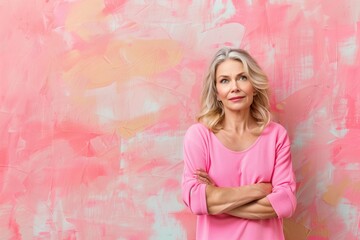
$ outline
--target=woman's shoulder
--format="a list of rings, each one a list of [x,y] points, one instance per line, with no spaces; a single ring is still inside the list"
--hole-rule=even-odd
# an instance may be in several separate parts
[[[187,130],[187,133],[206,133],[210,131],[204,124],[197,122],[199,123],[195,123],[189,126]]]
[[[287,131],[285,127],[281,124],[277,122],[271,121],[270,121],[264,130],[264,134],[278,135],[282,136],[287,135]]]
[[[281,124],[277,122],[273,121],[270,121],[267,127],[273,130],[281,131],[282,132],[286,132],[286,128]]]
[[[271,121],[270,122],[265,129],[263,133],[263,135],[266,135],[273,140],[278,143],[288,143],[289,141],[289,139],[287,131],[285,127],[281,124],[277,122]]]
[[[199,137],[205,137],[209,135],[210,133],[210,131],[204,124],[200,123],[195,123],[191,125],[190,125],[186,132],[185,137],[192,137],[190,138]]]

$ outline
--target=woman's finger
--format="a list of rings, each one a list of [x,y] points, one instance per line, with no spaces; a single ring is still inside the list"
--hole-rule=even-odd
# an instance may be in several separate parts
[[[202,170],[198,170],[196,173],[196,174],[201,176],[204,177],[208,177],[208,173]]]
[[[195,177],[199,179],[205,179],[210,180],[210,177],[207,175],[194,174]]]
[[[198,171],[197,175],[207,178],[212,182],[213,182],[211,177],[209,176],[207,172],[201,172],[203,171],[199,172]]]
[[[208,178],[203,177],[199,176],[196,178],[202,183],[204,183],[208,185],[214,185],[214,183]]]
[[[199,176],[198,174],[197,179],[204,182],[208,182],[209,180],[205,177]]]

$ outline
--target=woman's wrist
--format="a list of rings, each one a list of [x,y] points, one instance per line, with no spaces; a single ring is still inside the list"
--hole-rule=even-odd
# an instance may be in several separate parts
[[[269,183],[258,183],[250,185],[251,191],[254,195],[255,199],[253,200],[257,200],[265,197],[272,192],[272,185]]]

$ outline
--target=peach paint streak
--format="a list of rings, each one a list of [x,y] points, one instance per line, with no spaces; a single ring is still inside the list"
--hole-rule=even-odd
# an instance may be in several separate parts
[[[25,1],[16,0],[0,4],[0,71],[1,75],[0,88],[0,239],[194,239],[196,219],[184,206],[181,200],[180,187],[182,168],[182,137],[196,115],[202,80],[210,59],[220,46],[242,47],[250,51],[269,75],[272,92],[271,100],[274,117],[288,129],[293,145],[292,151],[298,186],[298,206],[295,216],[285,221],[285,237],[292,240],[359,239],[360,235],[360,178],[359,151],[360,121],[360,85],[355,82],[360,73],[360,35],[359,28],[360,4],[357,0],[331,1],[202,1],[136,1],[116,0],[64,1]]]

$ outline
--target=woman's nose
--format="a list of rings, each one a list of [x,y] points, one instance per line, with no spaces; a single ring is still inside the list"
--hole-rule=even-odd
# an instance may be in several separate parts
[[[236,92],[239,91],[238,81],[234,80],[233,80],[231,84],[232,84],[231,87],[232,92]]]

